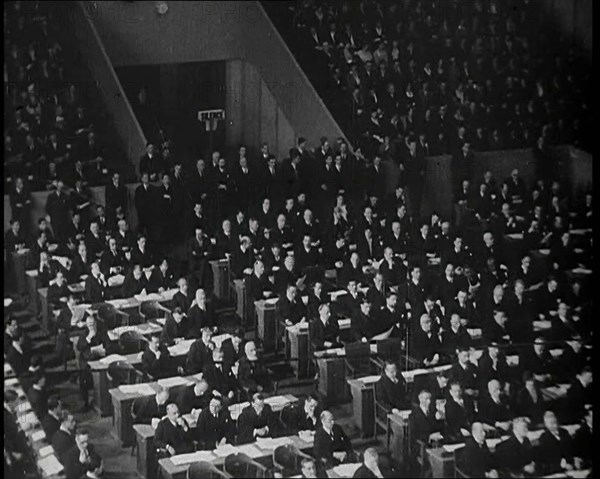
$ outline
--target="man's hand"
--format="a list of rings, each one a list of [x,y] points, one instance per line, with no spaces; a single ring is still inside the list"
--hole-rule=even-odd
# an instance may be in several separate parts
[[[583,469],[583,459],[579,457],[574,457],[574,461],[575,469],[579,470]]]
[[[171,445],[167,445],[166,448],[167,452],[171,455],[175,455],[175,450]]]
[[[340,452],[333,452],[333,457],[339,461],[342,462],[346,461],[347,453],[344,451]]]
[[[485,473],[486,478],[492,478],[494,479],[499,477],[498,474],[498,472],[494,469],[493,469],[488,472]]]
[[[369,340],[365,337],[364,336],[361,340],[362,343],[367,343],[368,341]]]
[[[436,353],[431,361],[430,365],[436,365],[439,361],[440,357],[438,353]]]
[[[400,415],[400,410],[396,409],[398,408],[393,408],[392,410],[392,414],[399,415]]]
[[[289,319],[285,319],[284,321],[285,325],[289,327],[292,326],[293,326],[293,324]]]
[[[325,347],[330,348],[332,346],[332,342],[328,341],[325,341],[324,344]]]
[[[532,462],[524,466],[524,471],[529,474],[533,474],[535,471],[535,466],[534,462]]]
[[[429,435],[429,440],[432,441],[438,441],[442,439],[443,438],[442,434],[438,432],[434,432]]]
[[[228,394],[228,397],[230,400],[234,398],[235,394],[234,391],[230,391]]]
[[[499,428],[505,431],[508,431],[510,427],[510,422],[506,421],[502,422],[497,421],[495,424],[495,427]]]

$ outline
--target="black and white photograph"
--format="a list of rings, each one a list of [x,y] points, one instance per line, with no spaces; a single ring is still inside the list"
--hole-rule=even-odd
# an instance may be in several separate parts
[[[593,290],[593,137],[598,134],[592,110],[593,0],[458,0],[18,1],[4,1],[4,478],[20,479],[395,478],[593,478]]]

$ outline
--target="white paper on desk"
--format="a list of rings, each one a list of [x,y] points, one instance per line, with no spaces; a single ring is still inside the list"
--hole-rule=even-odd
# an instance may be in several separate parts
[[[539,249],[538,252],[542,255],[546,256],[550,254],[550,249]]]
[[[251,458],[255,458],[263,456],[263,454],[255,445],[251,444],[245,444],[247,445],[238,446],[237,448],[238,452],[245,454]]]
[[[134,298],[141,302],[146,301],[159,301],[163,299],[161,295],[157,293],[149,293],[151,294],[141,295],[135,295]]]
[[[225,444],[223,445],[218,447],[212,452],[218,457],[224,458],[232,454],[235,454],[239,452],[238,448],[235,447],[230,444]]]
[[[120,286],[124,283],[124,279],[125,279],[124,275],[118,274],[109,277],[107,281],[108,287],[111,287]]]
[[[38,466],[43,472],[45,476],[52,476],[61,473],[64,469],[63,465],[59,462],[55,455],[49,455],[37,461]]]
[[[135,394],[141,396],[147,396],[155,394],[155,390],[148,384],[142,383],[144,384],[140,384],[122,385],[117,388],[123,393],[126,394]]]
[[[290,403],[289,399],[283,396],[275,396],[271,397],[265,398],[264,402],[270,405],[272,409],[273,408],[282,407]]]
[[[45,446],[40,449],[39,449],[38,453],[41,458],[45,457],[51,454],[53,454],[54,451],[52,446],[50,445],[46,446]]]
[[[32,441],[36,442],[44,439],[46,436],[45,432],[42,429],[31,434],[31,437]]]
[[[590,477],[591,469],[586,469],[584,470],[577,470],[567,471],[566,473],[568,477],[571,477],[576,479]]]
[[[154,319],[155,322],[163,326],[166,324],[166,317],[162,317],[164,318],[158,318]]]
[[[333,470],[339,477],[344,477],[349,478],[353,477],[356,471],[361,465],[363,463],[350,463],[348,464],[342,464],[334,467]]]
[[[444,450],[450,453],[451,453],[465,446],[465,443],[459,443],[457,444],[452,444],[444,445],[442,446]]]
[[[192,383],[191,381],[187,379],[180,376],[176,376],[176,377],[167,378],[158,380],[158,384],[163,387],[165,388],[169,388],[181,385],[191,385]]]
[[[13,300],[10,298],[4,298],[4,306],[5,308],[9,306],[13,303]]]
[[[175,294],[178,290],[177,288],[173,288],[165,291],[160,295],[162,300],[169,301],[173,298]]]
[[[533,322],[534,331],[539,331],[551,329],[552,325],[551,326],[551,321],[547,320],[537,320]]]
[[[540,438],[540,437],[544,431],[540,429],[541,430],[538,430],[528,431],[527,436],[530,441],[535,441]]]
[[[581,274],[588,275],[592,274],[592,270],[590,269],[578,267],[579,268],[574,268],[572,271],[572,273],[577,274]]]
[[[573,424],[569,425],[560,426],[562,427],[572,436],[580,429],[581,425],[579,424]]]
[[[126,357],[117,354],[113,354],[99,360],[102,364],[109,365],[114,362],[121,361],[126,361]]]
[[[196,462],[203,461],[210,461],[214,460],[214,454],[209,451],[197,451],[197,452],[172,456],[171,459],[172,463],[177,466],[189,464]]]
[[[503,436],[499,438],[496,438],[486,439],[486,443],[488,447],[488,448],[492,449],[494,448],[500,443],[506,439],[507,439],[508,436]]]
[[[349,318],[342,318],[344,319],[339,319],[338,322],[339,328],[342,329],[349,328],[351,324],[351,319]]]
[[[482,334],[482,329],[480,328],[470,328],[472,329],[467,329],[468,334],[470,335],[472,339],[476,339],[481,338]]]
[[[23,431],[27,431],[35,427],[37,423],[37,417],[34,412],[30,411],[28,412],[17,416],[17,421],[19,425]]]
[[[181,341],[173,346],[169,347],[168,349],[172,357],[173,356],[179,356],[184,355],[188,353],[194,340],[190,339],[191,340],[185,340]]]
[[[370,384],[375,382],[379,380],[382,377],[379,375],[372,375],[370,376],[362,377],[357,379],[365,384]]]
[[[217,348],[221,348],[222,343],[226,340],[232,337],[231,336],[231,335],[227,333],[219,335],[215,336],[214,335],[211,339]]]
[[[332,301],[336,301],[338,297],[348,294],[349,293],[345,290],[340,290],[338,291],[334,291],[329,293]]]
[[[4,385],[8,387],[16,386],[19,382],[17,378],[12,378],[4,381]],[[5,373],[6,375],[7,371],[5,368]],[[9,371],[10,372],[12,369],[9,370]]]

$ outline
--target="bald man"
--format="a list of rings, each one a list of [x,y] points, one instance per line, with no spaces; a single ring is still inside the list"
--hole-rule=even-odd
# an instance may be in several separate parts
[[[469,477],[475,477],[498,478],[495,460],[486,443],[486,435],[483,423],[479,422],[474,422],[471,427],[471,437],[466,438],[464,451],[459,455],[459,469]]]
[[[363,456],[363,462],[359,468],[354,472],[353,478],[382,478],[386,477],[380,469],[378,461],[379,455],[375,448],[369,447],[364,451]]]
[[[181,417],[178,406],[174,403],[169,403],[166,409],[167,415],[159,423],[156,429],[154,441],[156,447],[166,449],[169,455],[173,455],[187,453],[193,451],[193,437],[188,423]]]

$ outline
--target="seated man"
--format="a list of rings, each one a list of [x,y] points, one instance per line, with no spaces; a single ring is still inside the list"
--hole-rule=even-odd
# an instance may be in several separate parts
[[[337,320],[331,318],[330,306],[326,303],[322,303],[318,308],[319,314],[319,318],[317,318],[311,322],[309,331],[312,343],[313,343],[316,351],[336,347],[339,343],[339,326]]]
[[[85,301],[92,304],[101,302],[105,299],[106,295],[107,283],[104,276],[101,272],[99,264],[97,261],[91,263],[90,270],[91,274],[85,279]]]
[[[213,334],[211,329],[207,327],[202,329],[202,337],[194,341],[191,346],[187,356],[185,369],[186,369],[187,374],[196,374],[202,371],[205,365],[212,361],[212,351],[214,348],[214,344],[211,339]]]
[[[221,343],[221,348],[223,351],[224,356],[223,360],[225,368],[228,369],[244,355],[243,337],[244,333],[242,329],[237,328],[229,334],[232,336]]]
[[[445,436],[449,441],[456,442],[462,442],[464,437],[467,436],[475,415],[475,409],[473,401],[469,396],[463,395],[463,389],[457,380],[450,383],[449,390],[450,396],[445,404]]]
[[[301,474],[299,477],[303,478],[307,478],[316,479],[317,477],[317,470],[316,461],[310,457],[302,459],[301,464]],[[324,475],[320,477],[325,477]]]
[[[536,461],[542,474],[552,474],[566,470],[573,470],[573,441],[566,429],[560,427],[558,421],[554,412],[549,410],[544,413],[543,419],[544,425],[544,431],[540,437],[538,446],[535,449],[535,453]]]
[[[169,351],[166,345],[160,341],[160,337],[158,333],[153,333],[145,350],[142,355],[142,362],[141,369],[150,376],[155,379],[162,379],[174,375],[176,368]],[[179,369],[183,372],[182,368]]]
[[[252,395],[252,400],[251,404],[243,409],[238,419],[238,444],[244,444],[253,442],[260,437],[273,437],[275,433],[277,419],[270,406],[264,402],[264,397],[261,393],[257,392]]]
[[[378,460],[379,459],[379,455],[377,451],[374,447],[369,447],[364,451],[363,456],[364,459],[363,462],[355,472],[353,478],[381,478],[390,477],[386,474],[385,476],[381,471]]]
[[[481,398],[478,410],[478,416],[480,421],[492,427],[501,429],[501,432],[509,430],[511,421],[514,416],[512,409],[508,401],[503,398],[502,394],[501,383],[497,380],[493,379],[488,382],[488,393]]]
[[[191,452],[193,451],[193,438],[191,430],[186,420],[181,417],[179,409],[175,403],[169,403],[166,408],[167,416],[159,422],[155,432],[154,443],[157,448],[165,449],[170,456]]]
[[[495,309],[493,313],[493,319],[483,324],[482,333],[484,342],[488,344],[494,342],[501,345],[511,343],[511,338],[510,333],[507,327],[508,318],[504,310],[499,309]]]
[[[271,380],[268,371],[261,358],[258,357],[256,346],[253,341],[248,341],[244,347],[244,356],[240,359],[239,366],[239,379],[243,388],[248,391],[262,391],[271,389]]]
[[[564,414],[565,420],[569,423],[576,423],[584,414],[586,405],[593,404],[592,386],[593,376],[591,366],[585,366],[576,376],[567,392],[567,399],[566,403],[568,406],[566,413]]]
[[[83,429],[78,429],[75,434],[75,446],[67,453],[64,465],[67,479],[79,479],[82,477],[89,477],[86,471],[95,470],[102,461],[92,445],[89,442],[89,435],[87,430]]]
[[[433,412],[431,405],[432,396],[430,392],[423,390],[418,394],[418,406],[413,409],[409,419],[409,436],[411,440],[409,447],[411,457],[414,459],[422,455],[421,445],[429,446],[431,442],[440,442],[443,438],[442,432],[441,414],[439,411]]]
[[[223,400],[219,397],[213,397],[210,401],[209,406],[203,410],[198,417],[197,423],[193,432],[195,437],[198,442],[198,450],[213,450],[218,446],[233,442],[234,432],[234,426],[230,416],[229,410],[223,406]]]
[[[412,335],[409,353],[419,364],[428,367],[436,366],[440,360],[441,344],[437,335],[432,332],[432,321],[428,314],[423,314],[420,318],[420,327]]]
[[[213,332],[217,330],[216,317],[212,301],[208,301],[204,289],[200,288],[196,292],[195,299],[190,308],[188,314],[191,330],[190,334],[194,337],[199,337],[203,328],[207,327],[213,330]]]
[[[443,349],[448,357],[453,357],[452,353],[458,349],[464,348],[468,349],[471,345],[472,341],[471,337],[465,327],[461,326],[461,320],[458,314],[455,313],[451,315],[449,323],[449,328],[443,331],[442,336],[442,343]]]
[[[184,414],[192,413],[192,415],[197,415],[199,411],[207,407],[210,401],[213,396],[209,386],[205,379],[199,379],[193,386],[184,388],[180,390],[175,402],[177,404],[179,411]]]
[[[42,417],[41,424],[44,431],[48,440],[52,440],[51,439],[56,431],[57,432],[60,428],[62,420],[61,417],[63,410],[62,402],[57,398],[50,398],[48,401],[48,407],[47,405],[48,413]]]
[[[456,357],[457,357],[457,361],[453,365],[449,373],[451,381],[456,381],[461,385],[465,393],[471,396],[476,394],[478,383],[476,366],[470,361],[470,355],[468,349],[463,348],[458,350]]]
[[[320,411],[318,411],[318,400],[313,396],[308,396],[301,406],[294,408],[294,413],[291,419],[293,429],[296,431],[315,431],[319,424],[319,417]]]
[[[512,422],[512,434],[508,439],[498,445],[496,451],[497,462],[499,470],[514,477],[531,476],[535,474],[538,468],[534,459],[534,451],[530,441],[527,436],[529,429],[528,425],[529,423],[528,418],[515,418]]]
[[[320,414],[321,425],[315,432],[313,451],[315,459],[322,461],[326,468],[328,469],[344,462],[353,462],[354,455],[352,445],[350,441],[341,426],[335,423],[333,415],[330,411],[325,410]]]
[[[67,297],[71,294],[67,284],[67,280],[65,277],[63,271],[57,271],[54,279],[50,281],[47,293],[50,306],[53,310],[60,309],[66,303]]]
[[[232,388],[228,380],[228,371],[224,363],[224,354],[221,348],[215,348],[212,353],[212,362],[205,365],[203,371],[203,377],[208,383],[213,395],[217,397],[225,398],[230,401],[235,397],[235,392]]]
[[[167,317],[165,324],[160,336],[161,342],[167,346],[171,346],[190,336],[191,325],[189,320],[185,313],[182,310],[180,306],[176,306],[173,310],[171,316]]]
[[[248,300],[252,302],[270,297],[273,293],[275,286],[271,282],[265,272],[265,266],[263,262],[257,259],[254,264],[253,273],[245,279],[246,283],[246,288]]]
[[[288,284],[285,294],[279,301],[278,307],[280,316],[286,326],[291,326],[300,322],[305,323],[307,318],[306,309],[303,302],[298,297],[296,284]]]
[[[48,394],[45,387],[46,385],[46,377],[41,370],[32,375],[29,389],[27,391],[27,396],[31,405],[31,408],[38,418],[42,418],[48,413]]]
[[[556,369],[556,362],[552,357],[546,346],[546,342],[544,338],[540,336],[535,338],[534,342],[532,346],[527,346],[523,348],[519,358],[519,365],[523,370],[531,372],[534,376],[535,380],[542,384],[549,384],[552,380],[552,374]]]
[[[580,470],[589,467],[591,467],[595,450],[592,433],[593,417],[593,408],[591,404],[586,406],[584,420],[580,428],[575,434],[573,441],[573,450],[575,469]]]
[[[385,360],[384,369],[380,378],[375,384],[375,394],[377,401],[383,405],[388,412],[392,412],[398,415],[400,410],[407,408],[409,402],[407,399],[407,388],[406,383],[402,374],[398,374],[398,370],[396,365],[393,361]]]
[[[524,386],[517,392],[514,404],[515,413],[521,416],[528,417],[535,426],[541,424],[544,411],[544,399],[540,388],[537,381],[530,371],[525,370],[522,377]]]
[[[496,463],[494,455],[490,452],[485,439],[486,434],[482,422],[474,422],[471,427],[471,438],[466,438],[464,450],[458,454],[458,466],[461,471],[469,477],[478,477],[495,478],[499,477],[496,468]]]
[[[133,424],[153,424],[157,421],[161,420],[166,414],[166,408],[169,397],[169,390],[159,386],[155,396],[145,396],[137,398],[132,402],[131,413]]]
[[[140,294],[147,293],[149,288],[149,284],[145,274],[139,264],[134,264],[133,269],[130,273],[125,276],[122,288],[122,294],[125,299]]]

